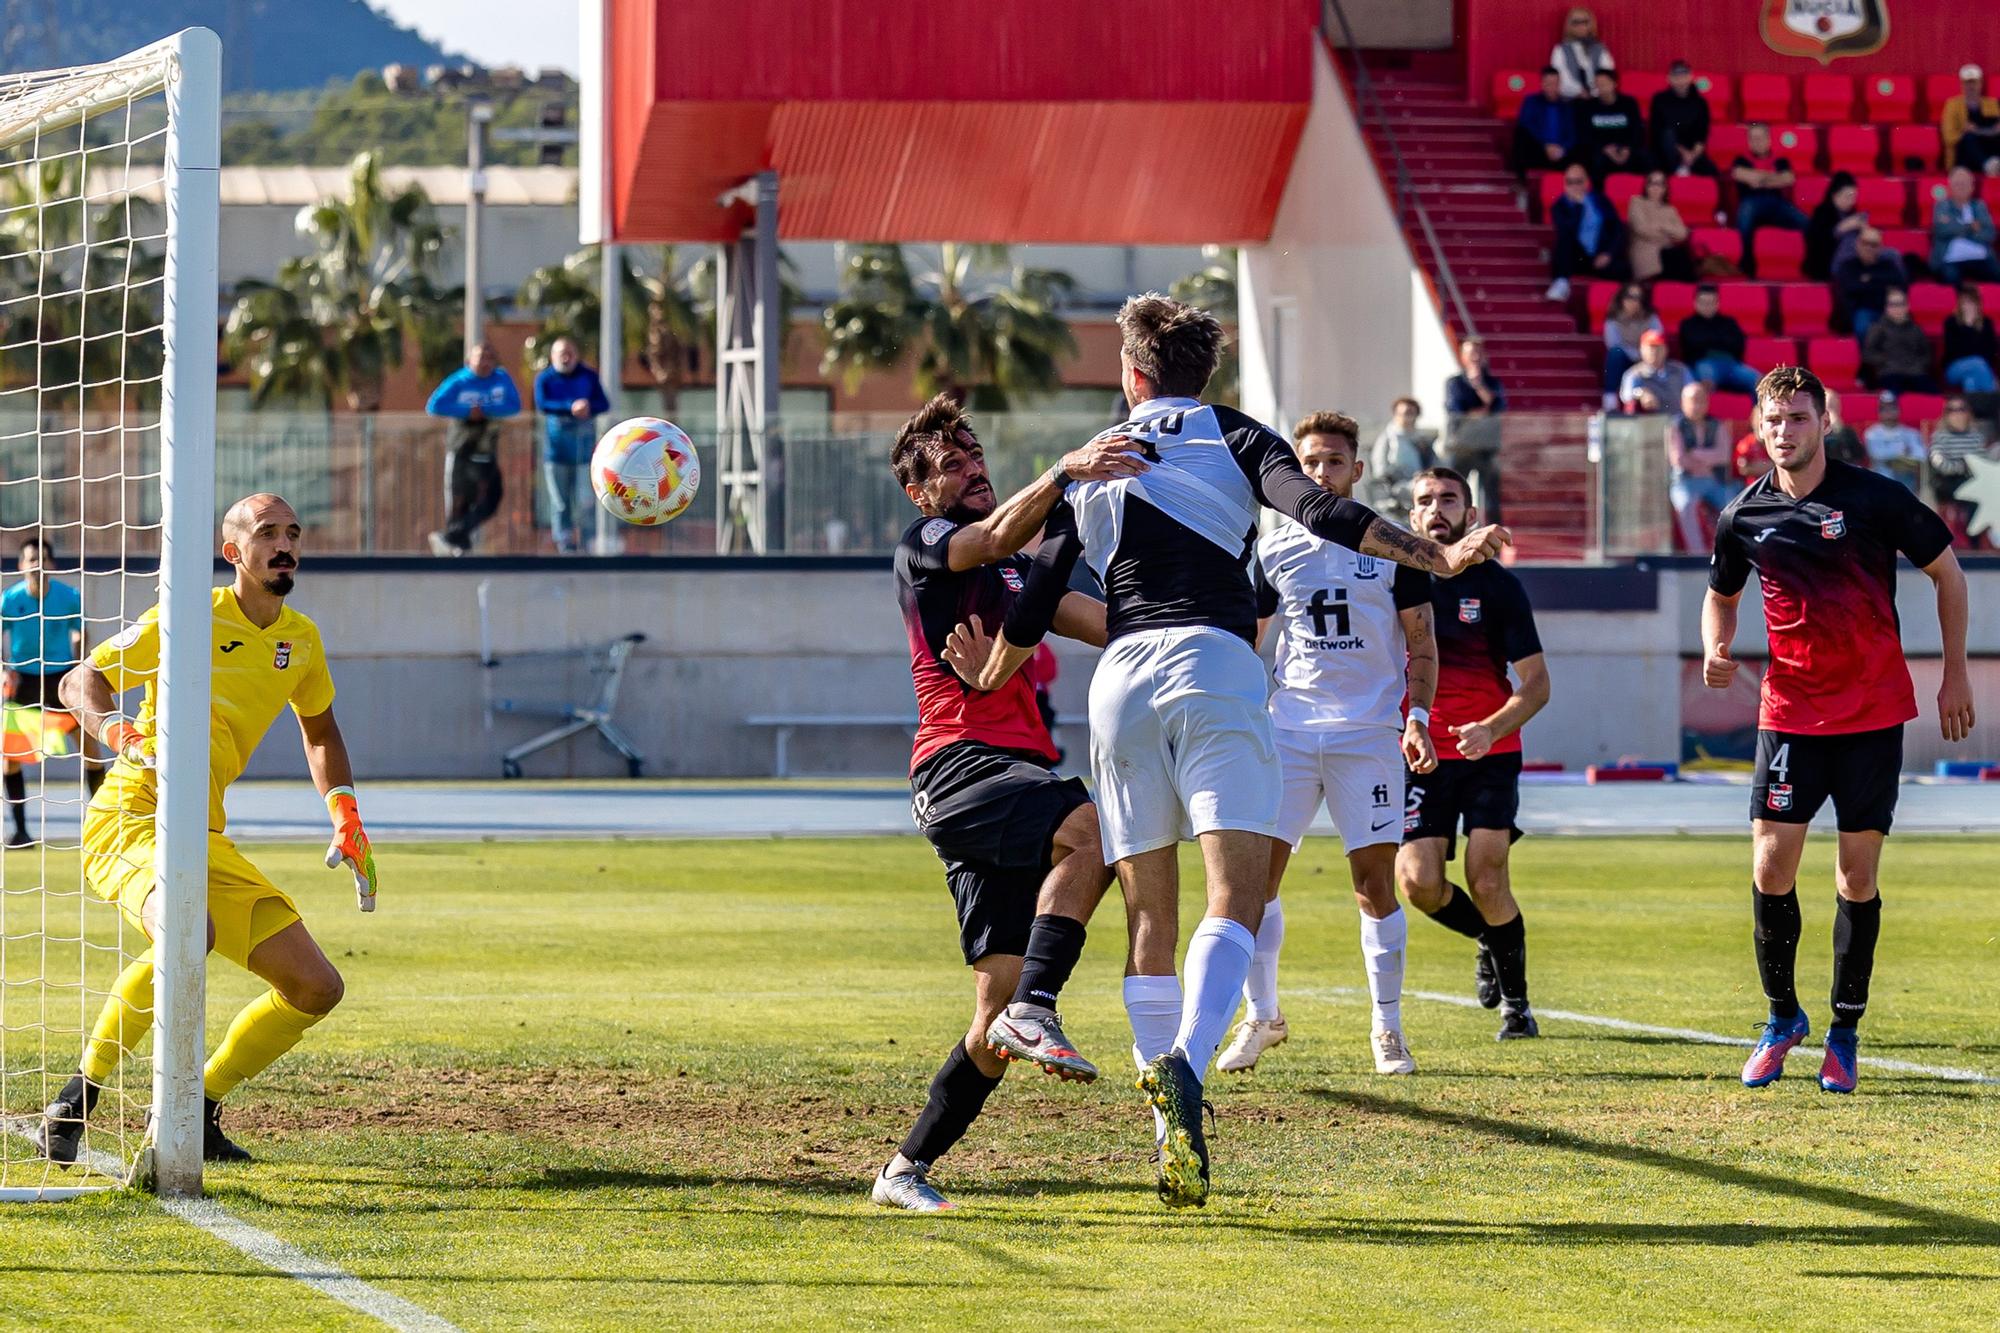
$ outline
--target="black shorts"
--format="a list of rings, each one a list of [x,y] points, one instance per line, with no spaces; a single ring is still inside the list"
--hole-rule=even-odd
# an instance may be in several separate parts
[[[1830,797],[1833,803],[1840,832],[1890,831],[1897,800],[1903,753],[1903,729],[1900,725],[1875,731],[1832,735],[1801,735],[1762,730],[1758,732],[1750,818],[1792,824],[1808,824]]]
[[[943,862],[960,923],[962,948],[968,965],[990,954],[1024,954],[1041,884],[1051,866],[1054,834],[1073,811],[1091,800],[1080,779],[1058,777],[1041,758],[970,741],[955,743],[927,759],[911,776],[914,819]]]
[[[67,708],[60,700],[58,685],[71,669],[66,669],[45,675],[24,672],[18,673],[17,681],[11,701],[18,706],[68,712]]]
[[[1422,775],[1406,771],[1406,804],[1403,843],[1429,838],[1444,838],[1447,842],[1446,860],[1455,859],[1456,834],[1461,825],[1466,833],[1479,829],[1504,829],[1510,832],[1510,843],[1523,835],[1516,822],[1519,804],[1519,784],[1523,760],[1520,752],[1487,755],[1478,760],[1441,759],[1436,770]]]

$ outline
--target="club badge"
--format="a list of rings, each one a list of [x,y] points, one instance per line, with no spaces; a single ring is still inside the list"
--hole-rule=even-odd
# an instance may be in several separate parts
[[[279,641],[275,646],[274,668],[281,670],[287,669],[290,663],[293,648],[293,644],[289,641]]]
[[[1011,567],[1002,567],[999,572],[1003,583],[1010,591],[1017,593],[1024,591],[1025,584],[1021,573],[1018,569]]]
[[[1844,513],[1838,510],[1828,511],[1821,519],[1820,524],[1821,535],[1824,539],[1833,540],[1840,538],[1845,534]]]
[[[1770,810],[1782,812],[1790,810],[1792,806],[1792,788],[1791,784],[1774,783],[1769,786],[1767,796],[1767,805]]]
[[[1477,598],[1460,598],[1458,605],[1458,618],[1460,622],[1469,625],[1481,623],[1481,600]]]

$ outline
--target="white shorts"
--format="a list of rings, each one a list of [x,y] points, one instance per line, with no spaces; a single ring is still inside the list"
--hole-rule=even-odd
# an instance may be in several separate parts
[[[1398,732],[1385,727],[1304,731],[1279,729],[1275,732],[1284,786],[1278,836],[1297,850],[1324,800],[1347,854],[1368,846],[1401,842],[1406,773]]]
[[[1219,829],[1243,830],[1275,837],[1282,789],[1267,702],[1266,667],[1249,643],[1225,631],[1202,626],[1146,631],[1117,639],[1100,658],[1089,691],[1091,754],[1103,851],[1109,863]]]

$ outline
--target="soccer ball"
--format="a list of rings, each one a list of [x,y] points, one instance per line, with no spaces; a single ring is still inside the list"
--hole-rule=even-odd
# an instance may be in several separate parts
[[[700,466],[693,441],[678,427],[662,418],[638,417],[619,423],[602,435],[591,460],[590,480],[602,508],[628,524],[648,526],[666,523],[683,513],[693,501],[700,486]]]

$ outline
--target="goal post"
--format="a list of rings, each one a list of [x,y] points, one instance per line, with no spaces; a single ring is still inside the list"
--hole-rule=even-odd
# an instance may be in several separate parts
[[[7,708],[7,760],[28,774],[26,802],[8,802],[32,815],[34,848],[9,849],[0,860],[0,1199],[52,1199],[139,1183],[178,1197],[200,1193],[213,563],[221,46],[213,31],[197,27],[99,66],[0,75],[0,557],[9,568],[24,540],[38,540],[48,583],[6,627],[7,666],[18,679],[16,641],[36,642],[50,696],[79,624],[85,653],[158,603],[160,639],[156,708],[158,763],[152,874],[162,920],[153,942],[85,884],[81,840],[91,748],[54,698]],[[106,1082],[74,1165],[49,1163],[34,1142],[42,1109],[70,1078],[116,979],[153,950],[151,1059],[142,1037]]]

